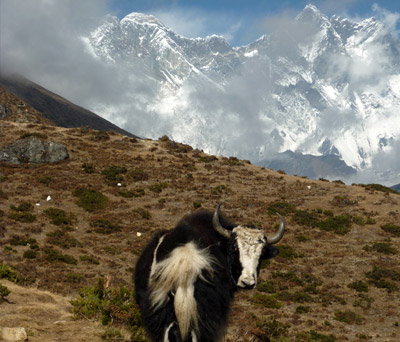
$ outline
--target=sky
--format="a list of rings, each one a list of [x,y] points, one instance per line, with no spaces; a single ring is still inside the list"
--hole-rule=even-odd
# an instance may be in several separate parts
[[[222,0],[218,1],[212,0],[203,0],[199,1],[191,0],[111,0],[108,5],[112,12],[121,19],[126,15],[132,12],[139,12],[154,15],[175,32],[187,37],[193,38],[216,34],[224,36],[232,46],[246,45],[269,31],[264,21],[277,17],[284,17],[294,18],[310,1],[304,0]],[[329,16],[336,14],[340,16],[357,19],[361,19],[373,16],[380,18],[385,13],[400,13],[400,1],[396,0],[315,0],[310,3],[318,7],[323,13]],[[400,30],[399,22],[396,29]]]

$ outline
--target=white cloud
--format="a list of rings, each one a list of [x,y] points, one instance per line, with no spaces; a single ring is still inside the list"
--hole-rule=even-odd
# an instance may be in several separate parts
[[[228,42],[232,43],[235,39],[238,32],[242,27],[241,19],[230,13],[223,13],[207,11],[199,8],[193,8],[173,7],[173,8],[151,11],[150,13],[159,19],[164,24],[175,32],[185,37],[191,38],[195,38],[199,37],[203,38],[210,35],[215,34],[223,36]]]
[[[400,35],[400,30],[398,27],[398,25],[400,21],[400,13],[398,12],[390,12],[375,3],[372,8],[375,16],[381,21],[383,22],[388,30],[398,36]]]

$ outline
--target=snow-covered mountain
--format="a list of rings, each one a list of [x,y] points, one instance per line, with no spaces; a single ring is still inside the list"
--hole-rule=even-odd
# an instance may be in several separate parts
[[[259,163],[270,161],[277,154],[287,150],[317,156],[335,155],[357,171],[374,168],[375,160],[384,160],[384,156],[393,156],[395,151],[400,151],[400,43],[398,37],[391,35],[383,23],[373,18],[357,22],[335,16],[329,18],[312,5],[307,5],[289,26],[271,33],[246,46],[232,48],[225,39],[215,35],[204,38],[186,38],[173,32],[153,16],[133,12],[121,20],[108,16],[103,24],[83,39],[92,54],[115,69],[115,75],[125,83],[128,94],[121,103],[95,103],[91,109],[111,120],[116,117],[124,118],[116,123],[138,135],[154,138],[167,134],[175,140],[187,143],[214,154],[233,155]],[[386,172],[381,162],[378,172]],[[319,176],[331,176],[324,171]]]

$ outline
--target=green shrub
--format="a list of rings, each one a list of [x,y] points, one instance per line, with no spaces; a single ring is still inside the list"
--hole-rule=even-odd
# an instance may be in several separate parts
[[[0,279],[6,279],[11,282],[22,285],[26,284],[28,280],[27,279],[20,276],[10,267],[2,264],[0,264]]]
[[[120,232],[122,229],[121,227],[117,225],[112,223],[108,220],[104,219],[98,219],[91,222],[90,225],[95,228],[95,232],[103,234],[111,234],[116,232]]]
[[[28,259],[36,259],[37,255],[37,251],[33,250],[28,250],[23,253],[23,258]]]
[[[43,212],[50,218],[52,224],[59,226],[62,225],[70,225],[72,222],[71,216],[67,215],[65,211],[61,209],[51,207],[47,209]]]
[[[100,192],[96,191],[96,190],[83,187],[77,189],[73,192],[73,196],[78,197],[77,205],[81,207],[88,212],[92,212],[96,210],[103,209],[108,203],[108,198]]]
[[[262,281],[257,284],[256,289],[261,292],[270,293],[276,293],[276,291],[274,283],[271,281]]]
[[[282,308],[283,304],[279,301],[278,301],[275,295],[267,295],[263,293],[256,293],[252,296],[251,301],[254,303],[259,304],[267,308],[276,309]]]
[[[133,213],[140,216],[141,218],[149,220],[151,218],[151,214],[148,210],[141,208],[137,208],[133,210]]]
[[[107,183],[114,185],[123,181],[124,177],[123,178],[123,174],[127,173],[127,169],[125,167],[114,165],[112,165],[108,168],[103,170],[102,173],[105,177]]]
[[[381,227],[384,231],[389,233],[395,236],[400,237],[400,227],[399,225],[391,224],[384,224],[386,225],[382,225]]]
[[[299,257],[299,254],[295,252],[293,248],[291,246],[282,244],[282,245],[279,246],[279,256],[283,258],[291,260]]]
[[[296,337],[296,341],[301,342],[334,342],[338,339],[332,334],[328,335],[321,334],[313,330],[308,331],[310,332],[305,332],[297,334]]]
[[[52,183],[53,183],[53,178],[50,176],[41,176],[38,178],[38,182],[40,183],[48,186],[49,185]]]
[[[156,193],[161,193],[164,189],[168,188],[168,184],[167,183],[157,182],[150,186],[150,190]]]
[[[36,220],[36,216],[35,215],[28,212],[13,212],[15,213],[10,213],[8,216],[9,218],[19,222],[26,223],[31,223],[35,221]]]
[[[254,333],[260,341],[287,341],[286,338],[288,335],[288,330],[290,326],[287,324],[282,323],[278,321],[272,316],[271,317],[265,318],[261,321],[257,321],[256,325],[258,329]]]
[[[28,244],[31,245],[37,245],[37,240],[33,238],[29,238],[25,239],[20,237],[21,236],[14,236],[8,241],[11,245],[16,246],[27,246]]]
[[[376,220],[370,217],[368,217],[365,222],[366,225],[371,225],[376,224]]]
[[[45,254],[45,260],[49,262],[53,262],[57,261],[69,264],[73,264],[76,265],[77,261],[74,257],[69,255],[65,255],[50,247],[49,247],[42,249]]]
[[[135,198],[142,197],[146,194],[145,193],[144,189],[140,188],[139,189],[123,191],[120,191],[118,194],[121,196],[125,198]]]
[[[136,169],[128,173],[128,177],[129,177],[135,182],[143,181],[148,180],[149,176],[143,169],[139,168]]]
[[[368,190],[375,190],[387,193],[400,194],[399,192],[389,187],[384,186],[380,184],[369,184],[365,185],[361,184],[361,186],[365,187]]]
[[[311,307],[307,306],[299,305],[299,306],[295,308],[297,309],[295,311],[297,314],[308,313],[311,311]]]
[[[381,253],[388,254],[397,254],[397,252],[395,248],[390,244],[385,242],[376,242],[372,247],[373,250]]]
[[[359,298],[354,301],[353,306],[356,307],[360,307],[366,310],[371,308],[371,304],[373,303],[374,299],[364,294],[359,294]]]
[[[349,310],[345,311],[339,311],[335,312],[335,319],[341,322],[349,324],[355,324],[360,325],[364,323],[365,322],[365,318],[356,313]]]
[[[297,276],[295,272],[291,271],[287,272],[283,272],[277,271],[272,273],[272,277],[275,278],[280,278],[291,284],[300,286],[304,285],[304,281]]]
[[[83,255],[79,257],[81,261],[90,263],[91,264],[99,265],[100,264],[99,260],[92,256],[87,255]]]
[[[353,223],[358,224],[356,225],[360,225],[362,226],[366,224],[366,220],[361,216],[352,216],[352,219]]]
[[[65,249],[68,249],[72,247],[82,247],[82,244],[76,239],[64,231],[60,230],[56,230],[58,231],[51,232],[46,234],[48,238],[47,237],[47,242],[53,245],[55,245]]]
[[[312,302],[314,301],[312,297],[309,294],[298,291],[297,291],[293,293],[286,291],[282,291],[277,294],[277,298],[280,300],[284,301],[293,302],[299,303]]]
[[[305,226],[315,227],[318,225],[319,219],[317,213],[304,211],[302,210],[296,210],[296,211],[293,216],[293,219],[297,224]]]
[[[348,216],[343,215],[339,215],[339,216],[328,217],[327,219],[318,223],[318,227],[323,230],[330,231],[340,235],[344,235],[348,233],[350,231],[351,227],[351,218]]]
[[[194,209],[198,209],[199,208],[203,205],[202,204],[200,201],[193,201],[193,205]]]
[[[390,269],[385,268],[375,265],[374,265],[372,270],[366,273],[366,276],[369,280],[369,282],[379,288],[385,288],[389,292],[397,291],[399,289],[397,285],[392,281],[400,281],[400,272]]]
[[[368,292],[368,285],[362,281],[360,279],[359,281],[355,281],[347,285],[347,287],[356,290],[358,292]]]
[[[216,195],[228,194],[232,194],[233,192],[228,186],[224,185],[219,185],[212,188],[211,189],[211,194]]]
[[[119,329],[112,327],[107,327],[101,336],[102,339],[108,341],[124,341],[123,336],[121,333]]]
[[[85,277],[84,275],[77,273],[68,273],[66,281],[69,283],[82,283],[84,281]]]
[[[5,286],[3,286],[0,282],[0,304],[5,301],[7,301],[6,297],[12,292]]]
[[[286,216],[290,214],[295,212],[295,205],[287,202],[278,202],[280,201],[273,203],[268,206],[267,211],[269,215],[274,215],[277,213],[282,214],[280,215]]]
[[[31,203],[27,202],[21,202],[18,207],[11,205],[10,208],[14,211],[21,212],[25,212],[32,211],[34,207],[33,206]]]
[[[88,163],[84,163],[83,162],[82,167],[85,173],[90,174],[91,174],[95,172],[95,168],[92,164]]]
[[[136,305],[131,292],[121,285],[116,289],[105,288],[103,279],[98,279],[97,283],[92,287],[88,287],[81,290],[78,298],[71,301],[73,308],[73,313],[76,318],[96,319],[100,319],[103,325],[107,325],[110,329],[113,324],[122,325],[128,328],[131,334],[131,341],[143,342],[147,341],[142,326],[140,313]]]

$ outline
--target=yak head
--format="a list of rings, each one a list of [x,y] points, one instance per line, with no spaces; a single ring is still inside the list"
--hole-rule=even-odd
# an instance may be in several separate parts
[[[225,229],[221,224],[219,218],[219,209],[222,204],[218,204],[213,216],[213,225],[215,230],[221,235],[229,240],[228,245],[228,257],[230,262],[232,275],[237,286],[243,288],[254,288],[257,283],[257,279],[260,270],[261,260],[273,258],[279,254],[279,249],[273,245],[281,240],[285,231],[285,223],[282,217],[278,214],[280,221],[280,226],[277,233],[271,237],[267,237],[263,229],[240,225],[235,226],[232,230]]]

